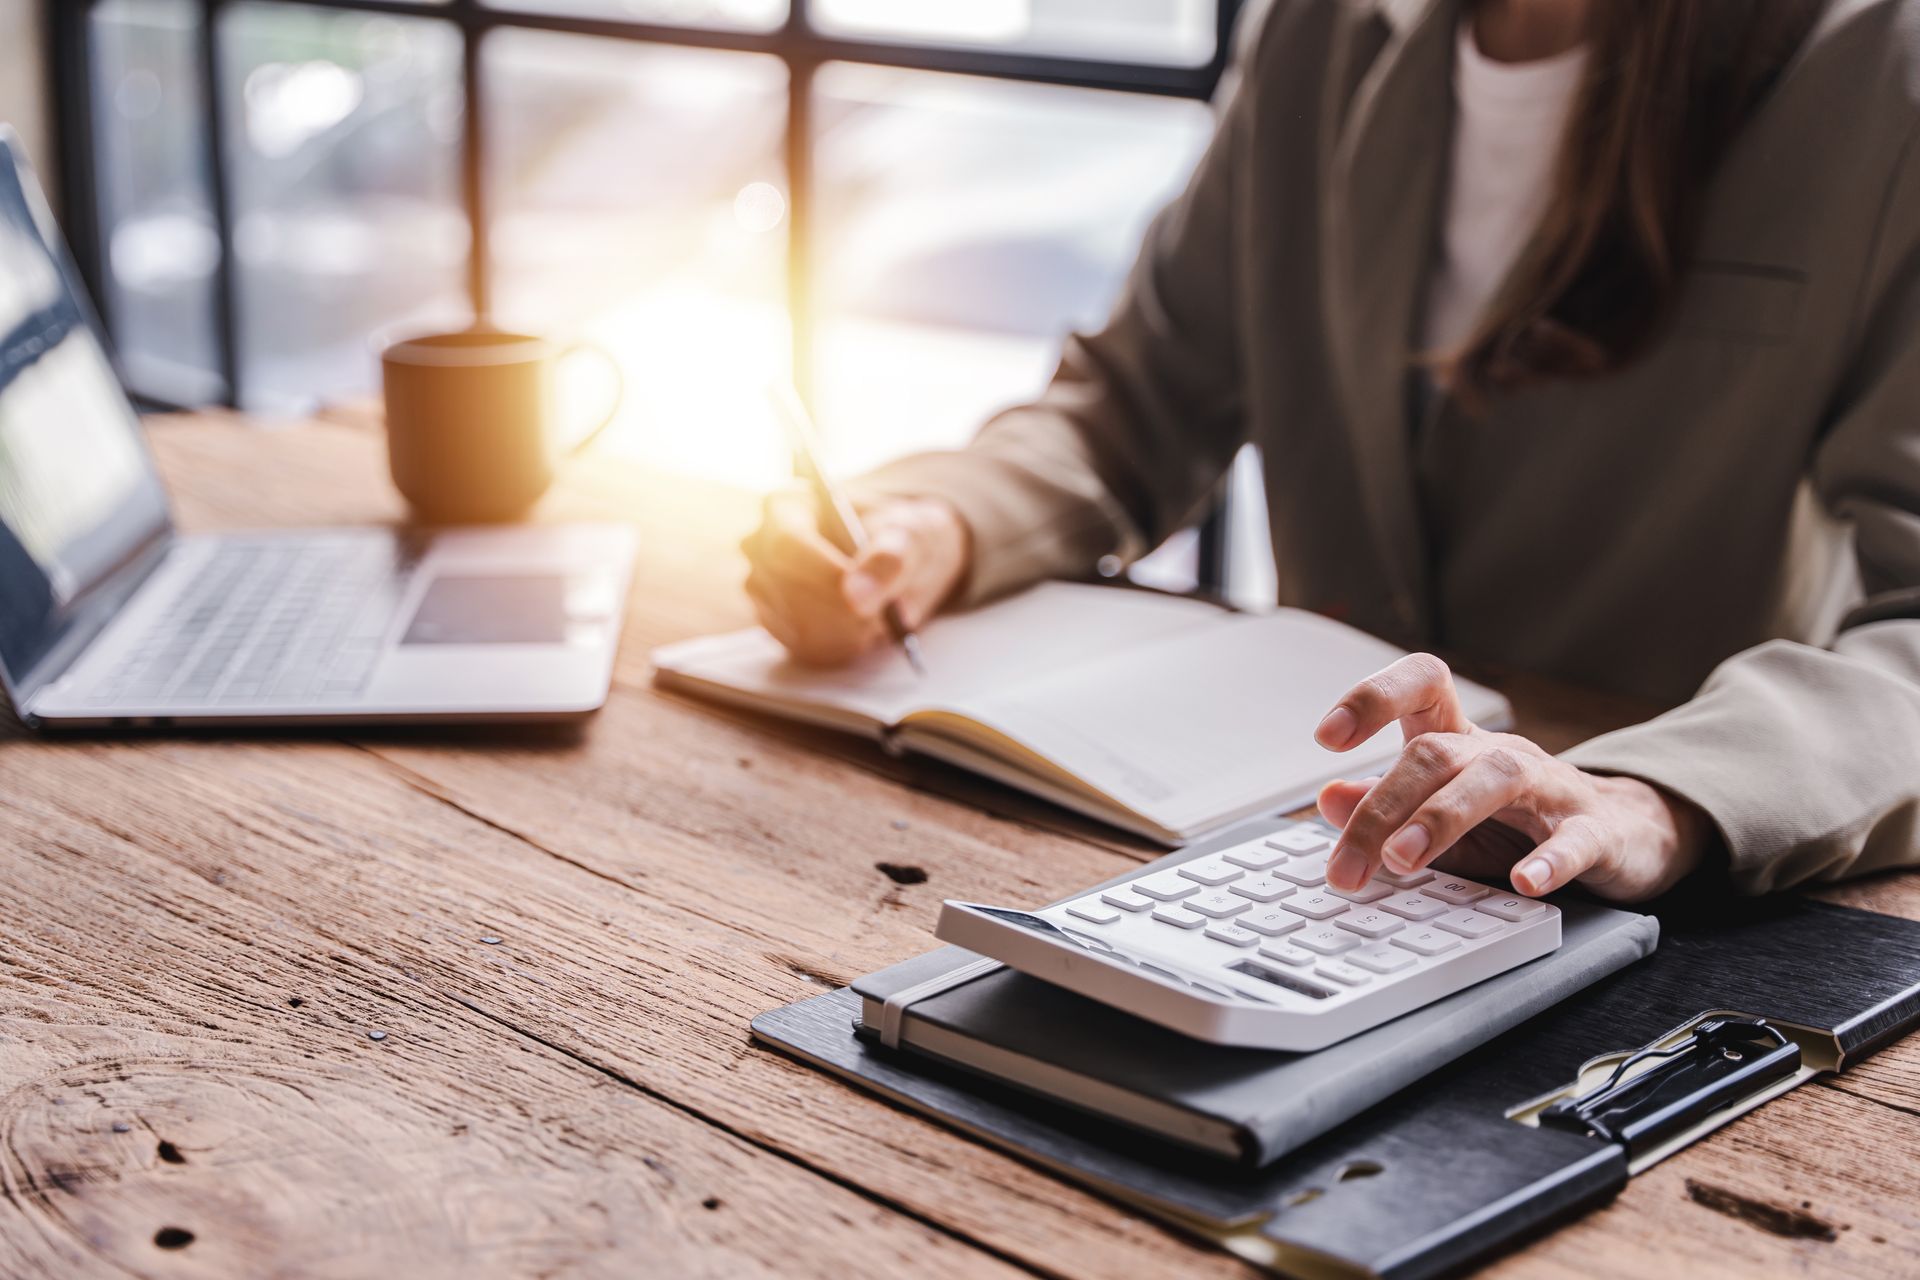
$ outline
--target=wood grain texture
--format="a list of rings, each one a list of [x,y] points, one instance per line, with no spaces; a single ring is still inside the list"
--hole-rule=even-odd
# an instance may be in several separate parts
[[[736,542],[756,517],[748,496],[591,457],[577,464],[537,517],[632,520],[643,544],[612,701],[592,722],[555,729],[49,741],[0,725],[0,1275],[886,1275],[1250,1275],[1245,1267],[1048,1176],[747,1043],[751,1015],[923,950],[944,896],[1056,896],[1150,856],[1147,846],[968,776],[815,731],[715,712],[652,690],[645,654],[652,645],[746,622]],[[1920,1051],[1902,1042],[1841,1082],[1802,1090],[1638,1180],[1616,1205],[1502,1263],[1514,1275],[1658,1274],[1667,1256],[1726,1275],[1839,1265],[1856,1274],[1912,1274],[1917,1190],[1909,1133],[1920,1105]],[[188,527],[299,526],[398,519],[373,422],[346,410],[309,426],[259,432],[218,416],[156,423],[155,446]],[[1643,708],[1479,671],[1510,689],[1526,726],[1554,747],[1639,716]],[[1920,878],[1893,876],[1826,896],[1920,917]]]

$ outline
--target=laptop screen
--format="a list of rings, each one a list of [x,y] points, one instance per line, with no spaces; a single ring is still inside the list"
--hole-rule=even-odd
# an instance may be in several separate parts
[[[165,494],[146,452],[139,424],[93,328],[50,214],[30,171],[9,137],[0,131],[0,671],[15,687],[75,623],[86,594],[168,528]]]

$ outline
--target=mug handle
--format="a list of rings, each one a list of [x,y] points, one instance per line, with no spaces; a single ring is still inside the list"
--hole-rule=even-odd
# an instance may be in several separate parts
[[[564,363],[579,355],[590,355],[602,360],[613,375],[614,383],[610,404],[601,420],[566,449],[566,456],[573,457],[583,452],[612,425],[624,400],[625,376],[617,360],[605,349],[595,344],[582,342],[568,346],[559,354],[558,363]]]

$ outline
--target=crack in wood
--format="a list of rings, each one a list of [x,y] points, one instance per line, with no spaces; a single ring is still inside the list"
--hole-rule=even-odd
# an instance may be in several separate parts
[[[1702,1206],[1770,1234],[1790,1239],[1808,1239],[1828,1243],[1836,1241],[1839,1234],[1831,1224],[1806,1212],[1743,1195],[1733,1190],[1687,1178],[1685,1184],[1689,1199]]]
[[[630,891],[639,891],[639,886],[559,851],[516,829],[475,810],[446,793],[429,779],[362,744],[352,744],[376,760],[385,768],[391,769],[399,780],[412,789],[443,804],[478,823],[602,881]]]
[[[849,984],[850,980],[815,967],[801,960],[795,958],[770,954],[766,958],[773,963],[791,972],[805,981],[829,989],[836,990]]]
[[[519,830],[475,810],[443,792],[434,782],[362,744],[350,744],[367,753],[384,768],[392,769],[399,781],[420,795],[438,802],[487,828],[603,882],[632,893],[645,893],[643,887],[559,851]],[[702,920],[731,929],[737,926],[738,921],[727,916],[713,914],[687,904],[683,909]],[[711,833],[662,823],[663,828],[690,837],[703,838]]]
[[[1815,1083],[1851,1098],[1869,1102],[1906,1116],[1920,1118],[1920,1108],[1911,1107],[1859,1091],[1844,1077],[1823,1077]]]
[[[451,993],[442,993],[448,1000],[484,1020],[712,1128],[745,1145],[805,1171],[868,1202],[905,1217],[934,1232],[1044,1280],[1065,1280],[1059,1273],[1038,1266],[931,1217],[902,1202],[886,1196],[743,1131],[703,1111],[659,1091],[609,1065],[603,1064],[488,1010],[473,1001]]]

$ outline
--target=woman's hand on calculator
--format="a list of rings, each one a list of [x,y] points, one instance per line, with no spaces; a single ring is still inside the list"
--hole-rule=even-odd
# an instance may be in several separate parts
[[[1515,891],[1535,897],[1576,881],[1608,900],[1638,901],[1666,891],[1699,864],[1712,829],[1703,811],[1636,778],[1586,773],[1521,736],[1485,731],[1465,718],[1448,666],[1430,654],[1415,654],[1400,660],[1351,689],[1322,720],[1314,736],[1321,745],[1339,752],[1359,745],[1398,720],[1407,744],[1393,766],[1380,778],[1329,783],[1319,795],[1323,817],[1343,831],[1326,870],[1328,884],[1351,890],[1365,883],[1378,866],[1404,873],[1443,858],[1448,869],[1481,880],[1508,873]]]

